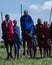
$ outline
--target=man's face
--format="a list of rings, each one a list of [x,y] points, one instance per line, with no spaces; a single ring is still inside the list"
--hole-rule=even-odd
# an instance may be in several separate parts
[[[52,23],[51,21],[51,25],[52,27]]]
[[[40,24],[42,23],[40,18],[39,20],[38,18],[37,23]]]
[[[9,20],[9,16],[7,16],[5,17],[7,21]]]
[[[41,21],[40,20],[36,23],[41,24]]]
[[[18,25],[17,24],[17,21],[15,19],[13,22],[14,26]]]
[[[45,21],[44,26],[47,26],[49,24],[46,22]]]
[[[28,13],[29,12],[25,10],[24,13],[24,15],[27,15]]]

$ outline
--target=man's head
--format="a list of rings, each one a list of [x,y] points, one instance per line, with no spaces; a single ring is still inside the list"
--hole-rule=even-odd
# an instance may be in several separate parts
[[[28,13],[28,11],[26,10],[24,10],[24,15],[27,15]]]
[[[40,24],[42,23],[40,18],[38,18],[37,23]]]
[[[47,26],[48,25],[48,21],[44,21],[44,26]]]
[[[51,25],[52,27],[52,23],[51,21]]]
[[[10,17],[7,13],[5,16],[6,21],[7,20],[8,21]]]
[[[17,20],[13,20],[14,27],[15,26],[17,25]]]

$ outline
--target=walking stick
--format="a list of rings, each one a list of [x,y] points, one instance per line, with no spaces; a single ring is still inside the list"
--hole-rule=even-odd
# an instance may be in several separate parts
[[[3,12],[1,12],[1,20],[3,23]]]
[[[52,12],[52,5],[51,7],[50,16],[49,20],[49,24],[50,24]]]
[[[21,5],[21,17],[22,15],[22,3]]]
[[[3,24],[3,12],[1,12],[1,20]],[[3,30],[2,28],[2,33],[3,34],[4,33]],[[1,29],[2,27],[2,25],[1,23]]]

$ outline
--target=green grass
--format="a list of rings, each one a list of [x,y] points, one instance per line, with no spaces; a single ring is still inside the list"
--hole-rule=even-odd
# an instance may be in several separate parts
[[[52,58],[48,58],[50,57],[46,58],[38,59],[32,59],[34,58],[30,59],[28,55],[23,56],[22,53],[23,53],[22,49],[23,50],[22,46],[20,49],[20,56],[18,60],[17,59],[13,59],[5,60],[6,56],[6,49],[4,48],[0,48],[0,65],[52,65]],[[37,57],[39,55],[40,57],[40,54],[38,54],[39,52],[38,50],[36,55]],[[13,54],[14,56],[14,53]]]

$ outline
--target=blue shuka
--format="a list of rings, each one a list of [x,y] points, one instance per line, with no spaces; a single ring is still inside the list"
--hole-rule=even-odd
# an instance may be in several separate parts
[[[14,45],[16,53],[19,53],[19,49],[21,44],[20,39],[20,30],[18,26],[15,26],[14,29],[15,40],[14,41]]]
[[[21,18],[20,23],[21,21],[21,25],[24,29],[24,31],[28,31],[31,32],[32,31],[33,33],[34,29],[34,23],[31,17],[32,16],[27,15],[23,15]]]
[[[21,18],[21,25],[23,28],[23,25],[25,30],[23,31],[32,32],[32,38],[35,43],[36,43],[36,39],[35,41],[36,37],[34,37],[34,34],[36,30],[34,28],[34,23],[31,17],[32,16],[27,15],[23,15]]]

